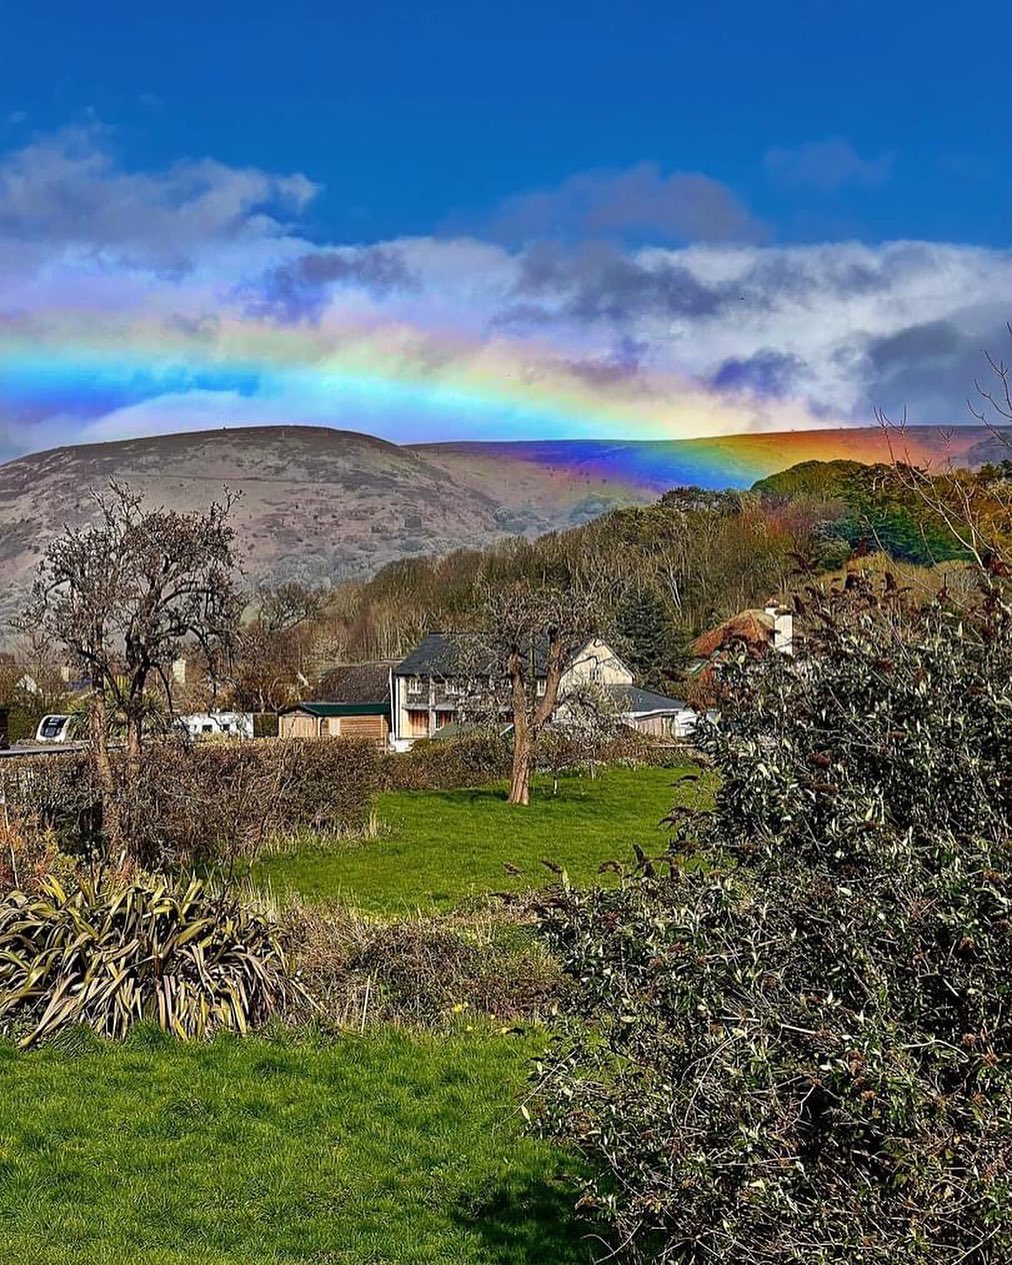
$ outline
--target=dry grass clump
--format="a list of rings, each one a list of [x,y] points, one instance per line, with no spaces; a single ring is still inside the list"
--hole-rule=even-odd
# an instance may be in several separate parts
[[[554,961],[538,941],[526,909],[488,904],[482,910],[386,921],[344,907],[305,904],[288,908],[288,922],[294,934],[299,977],[311,998],[314,1017],[328,1026],[364,1028],[381,1022],[431,1028],[460,1021],[461,1016],[484,1017],[506,1023],[531,1022],[546,1017],[557,1002],[563,979]]]

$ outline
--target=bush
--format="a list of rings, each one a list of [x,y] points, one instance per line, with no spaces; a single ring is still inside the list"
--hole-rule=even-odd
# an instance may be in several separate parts
[[[314,1003],[314,1013],[338,1027],[391,1022],[422,1026],[439,1025],[460,1014],[482,1015],[508,1021],[543,1019],[557,1002],[562,980],[558,967],[534,934],[529,917],[521,922],[505,911],[489,910],[477,915],[448,915],[383,922],[340,907],[324,908],[308,906],[289,911],[300,975]]]
[[[359,830],[368,819],[377,777],[378,752],[367,742],[340,739],[197,743],[171,738],[150,744],[132,773],[121,754],[113,761],[116,792],[132,859],[147,869],[253,857],[269,836],[308,830],[331,834]],[[51,831],[59,849],[82,857],[104,852],[100,796],[96,776],[87,752],[6,759],[0,767],[3,790],[9,802],[38,821],[41,830]]]
[[[1009,830],[1012,630],[988,608],[958,618],[937,607],[913,614],[892,597],[855,586],[818,602],[821,627],[811,655],[798,665],[777,655],[728,668],[725,719],[696,735],[722,777],[711,818],[680,821],[672,854],[662,862],[647,860],[613,892],[558,893],[542,924],[576,990],[572,1012],[545,1067],[541,1125],[591,1157],[598,1175],[586,1191],[633,1259],[700,1265],[875,1263],[898,1265],[997,1265],[1012,1258],[1012,842]]]
[[[52,836],[60,850],[77,855],[86,854],[97,849],[102,839],[99,793],[92,765],[85,752],[62,753],[20,758],[8,757],[0,762],[0,795],[28,827]]]
[[[226,891],[212,892],[197,879],[175,887],[145,877],[121,887],[86,880],[74,891],[49,877],[36,897],[14,890],[0,905],[0,1030],[28,1045],[74,1025],[85,1025],[105,1036],[121,1037],[138,1021],[149,1020],[182,1037],[204,1037],[222,1028],[243,1032],[288,1006],[301,990],[290,974],[284,949],[273,921]]]
[[[380,753],[372,741],[338,738],[311,740],[287,739],[255,744],[267,762],[278,761],[284,772],[278,804],[278,830],[292,833],[305,829],[324,834],[341,834],[362,829],[368,820],[379,778]]]
[[[490,733],[477,733],[454,739],[428,739],[417,741],[407,753],[383,755],[380,766],[380,784],[383,790],[443,790],[478,786],[507,777],[511,766],[511,745],[509,739]]]

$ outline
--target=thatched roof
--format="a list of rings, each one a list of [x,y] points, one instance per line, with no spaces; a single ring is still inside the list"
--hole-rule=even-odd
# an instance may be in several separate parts
[[[691,653],[702,658],[708,658],[718,652],[739,644],[757,648],[764,648],[771,644],[774,636],[774,617],[765,610],[749,609],[740,612],[697,638],[690,645]]]

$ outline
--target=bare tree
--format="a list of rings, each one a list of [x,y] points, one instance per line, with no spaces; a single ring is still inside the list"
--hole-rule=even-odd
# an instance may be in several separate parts
[[[589,586],[577,582],[564,589],[557,583],[526,578],[503,584],[494,582],[481,584],[483,628],[469,643],[471,662],[465,675],[474,683],[468,690],[472,708],[511,723],[513,746],[509,804],[528,805],[530,797],[530,782],[537,742],[559,707],[562,677],[572,658],[588,641],[597,627],[595,594]]]
[[[233,582],[235,563],[230,514],[236,498],[228,493],[205,512],[183,513],[163,509],[145,510],[141,497],[124,485],[112,483],[106,493],[95,494],[99,521],[83,528],[68,528],[50,544],[39,567],[30,608],[20,622],[22,627],[40,629],[65,648],[72,661],[84,671],[92,687],[89,713],[92,748],[111,841],[122,842],[109,749],[110,706],[121,714],[125,725],[128,768],[136,768],[141,752],[149,682],[159,680],[171,708],[171,665],[188,639],[196,642],[209,666],[217,663],[230,650],[242,603]]]

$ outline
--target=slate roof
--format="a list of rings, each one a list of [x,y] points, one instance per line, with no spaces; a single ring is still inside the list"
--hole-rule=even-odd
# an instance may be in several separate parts
[[[378,703],[389,703],[389,674],[394,661],[378,661],[358,664],[343,665],[332,669],[323,676],[316,690],[316,701],[339,704]]]
[[[635,686],[618,684],[605,687],[605,691],[612,699],[621,712],[641,714],[661,712],[671,712],[685,710],[687,706],[684,701],[670,698]]]
[[[473,661],[481,647],[481,633],[450,633],[434,632],[426,635],[422,640],[394,670],[394,674],[400,676],[434,676],[451,677],[461,674],[461,663],[466,664],[467,674],[482,669]],[[544,674],[548,640],[540,637],[535,644],[536,670],[539,674]]]

